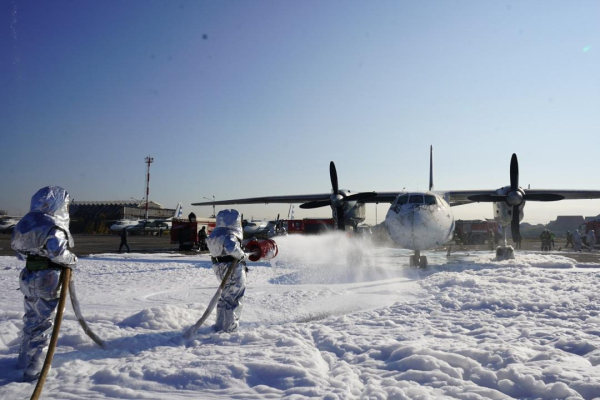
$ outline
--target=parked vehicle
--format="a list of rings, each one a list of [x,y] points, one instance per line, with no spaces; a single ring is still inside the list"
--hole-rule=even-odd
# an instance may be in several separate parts
[[[483,244],[487,242],[489,244],[490,239],[493,238],[498,230],[498,225],[496,221],[492,220],[457,220],[455,223],[455,231],[453,240],[458,244]]]

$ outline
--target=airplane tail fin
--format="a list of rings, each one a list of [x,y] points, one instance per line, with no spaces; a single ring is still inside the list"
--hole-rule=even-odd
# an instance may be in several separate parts
[[[180,203],[178,203],[175,211],[174,218],[181,218],[183,214],[182,204]]]
[[[433,181],[433,147],[431,144],[430,149],[430,165],[429,184],[429,191],[433,190],[434,186]]]

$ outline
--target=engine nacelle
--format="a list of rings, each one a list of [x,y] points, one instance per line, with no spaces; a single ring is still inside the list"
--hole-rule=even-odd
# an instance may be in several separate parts
[[[249,260],[254,262],[260,260],[260,259],[267,260],[274,258],[278,253],[278,247],[275,241],[270,239],[264,239],[258,240],[254,239],[245,244],[246,252],[249,253]]]
[[[512,220],[512,216],[513,206],[509,205],[504,202],[493,202],[493,208],[494,218],[499,225],[504,227],[510,225]],[[519,206],[519,222],[523,219],[524,214],[523,210],[526,202],[524,200]]]

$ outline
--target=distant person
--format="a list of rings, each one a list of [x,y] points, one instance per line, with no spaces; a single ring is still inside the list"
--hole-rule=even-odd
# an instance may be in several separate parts
[[[24,369],[24,381],[32,381],[38,378],[44,363],[54,323],[54,315],[59,301],[61,269],[66,268],[74,268],[78,258],[69,250],[75,245],[69,230],[69,195],[63,188],[56,186],[48,186],[39,190],[31,199],[30,211],[16,225],[13,232],[11,246],[17,253],[18,258],[26,261],[25,267],[20,274],[20,290],[24,297],[24,306],[25,310],[18,362],[18,367]]]
[[[595,233],[593,229],[591,229],[588,233],[586,237],[586,241],[590,252],[594,250],[594,247],[596,243],[596,237]]]
[[[580,233],[578,229],[575,229],[573,233],[572,239],[573,241],[573,249],[580,252],[582,247],[582,238]]]
[[[494,242],[495,236],[493,231],[491,230],[489,230],[488,233],[488,239],[490,250],[494,250]]]
[[[214,327],[217,332],[234,332],[238,330],[242,309],[246,285],[246,270],[244,260],[247,256],[242,247],[243,233],[240,213],[236,210],[227,209],[219,212],[216,218],[216,227],[207,238],[207,243],[213,263],[213,269],[219,281],[223,280],[229,268],[233,266],[233,270],[218,301],[216,321]]]
[[[206,227],[204,226],[203,226],[198,233],[198,237],[199,249],[200,251],[204,251],[208,250],[208,248],[206,242],[208,236],[206,231]]]
[[[541,244],[541,250],[544,251],[548,251],[550,250],[551,242],[551,235],[550,230],[546,229],[540,234]]]
[[[551,238],[551,244],[552,248],[555,248],[555,234],[552,232],[550,232]]]
[[[569,245],[570,244],[573,249],[573,234],[568,230],[566,233],[566,243],[565,247],[566,249]]]
[[[123,228],[121,231],[120,236],[121,240],[118,253],[119,252],[120,254],[124,245],[127,249],[128,254],[130,252],[130,248],[127,242],[127,240],[128,232],[126,228]]]

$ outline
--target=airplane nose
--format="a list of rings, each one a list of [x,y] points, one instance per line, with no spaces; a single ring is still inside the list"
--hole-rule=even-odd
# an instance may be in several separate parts
[[[447,240],[453,229],[453,218],[451,212],[444,207],[418,206],[406,207],[399,210],[391,208],[386,217],[386,225],[392,239],[398,244],[404,248],[415,250],[427,250],[443,244]]]
[[[413,240],[415,249],[430,249],[436,246],[443,244],[447,230],[441,220],[440,210],[436,210],[428,208],[416,207],[412,211],[412,226]]]

